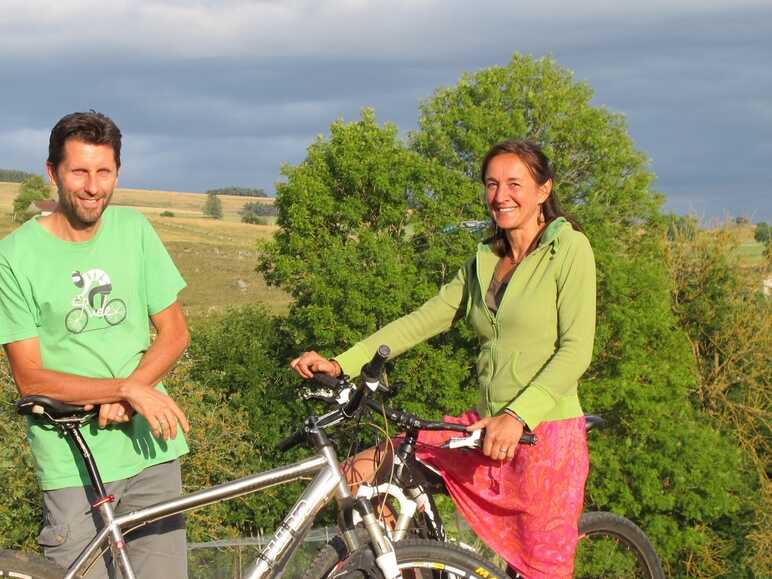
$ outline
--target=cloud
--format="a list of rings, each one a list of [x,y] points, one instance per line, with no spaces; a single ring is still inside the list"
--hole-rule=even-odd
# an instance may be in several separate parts
[[[418,103],[439,87],[455,85],[462,73],[507,63],[513,52],[552,55],[595,89],[594,103],[625,114],[635,143],[652,158],[658,187],[676,200],[703,191],[725,191],[748,177],[756,184],[742,187],[770,217],[772,202],[758,192],[769,189],[768,162],[772,136],[772,73],[767,62],[772,46],[772,8],[764,1],[686,0],[623,2],[604,0],[571,3],[549,0],[535,3],[422,0],[342,1],[154,0],[38,2],[34,0],[5,0],[0,20],[0,65],[4,73],[0,126],[14,139],[0,141],[0,164],[28,169],[44,156],[48,129],[65,113],[92,108],[111,114],[127,135],[123,185],[200,190],[229,183],[271,189],[282,161],[299,162],[308,144],[337,118],[356,119],[362,106],[374,106],[380,121],[392,121],[404,132],[417,126]],[[22,147],[17,135],[31,136]]]

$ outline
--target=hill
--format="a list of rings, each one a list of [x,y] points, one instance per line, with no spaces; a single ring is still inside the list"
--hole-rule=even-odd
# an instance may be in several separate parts
[[[282,291],[266,286],[262,276],[255,271],[257,257],[256,242],[272,237],[276,229],[275,225],[253,225],[241,223],[238,211],[247,202],[272,203],[272,199],[237,196],[221,196],[225,218],[220,221],[206,218],[200,213],[207,196],[197,193],[128,189],[120,188],[114,192],[113,205],[132,206],[141,211],[151,222],[168,249],[188,284],[179,297],[189,318],[195,319],[224,310],[227,306],[261,302],[274,312],[285,312],[291,299]],[[12,202],[18,191],[19,183],[0,183],[0,237],[17,227],[9,220]],[[174,212],[175,217],[160,217],[164,211]]]

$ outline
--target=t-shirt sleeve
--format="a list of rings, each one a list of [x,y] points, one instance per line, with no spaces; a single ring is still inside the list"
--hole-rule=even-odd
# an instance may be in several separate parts
[[[168,252],[150,223],[143,217],[142,234],[144,279],[146,290],[148,309],[148,314],[152,316],[167,308],[175,302],[180,291],[187,285]]]
[[[4,258],[0,255],[0,344],[4,344],[38,336],[37,326],[34,314],[18,280],[12,268]]]

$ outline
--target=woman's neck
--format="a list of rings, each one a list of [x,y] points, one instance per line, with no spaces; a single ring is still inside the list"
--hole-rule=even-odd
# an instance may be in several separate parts
[[[505,234],[509,243],[509,248],[510,256],[516,264],[523,259],[542,230],[545,224],[534,222],[521,228],[506,230]]]

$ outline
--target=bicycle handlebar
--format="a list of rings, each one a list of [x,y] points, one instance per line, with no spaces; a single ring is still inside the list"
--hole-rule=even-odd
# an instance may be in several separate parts
[[[434,431],[449,431],[469,433],[466,425],[451,423],[440,421],[427,421],[405,412],[381,406],[369,399],[366,403],[369,408],[379,413],[383,412],[387,418],[401,427],[407,429]],[[523,432],[518,444],[535,445],[537,440],[536,435],[531,432]]]
[[[307,419],[302,427],[290,435],[280,440],[276,447],[279,451],[286,451],[301,443],[307,436],[312,427],[325,428],[343,420],[353,417],[357,413],[368,395],[378,389],[384,365],[390,354],[390,349],[385,345],[381,345],[375,353],[371,361],[362,368],[362,372],[365,382],[365,386],[358,388],[348,400],[341,403],[338,409],[316,420],[312,418]],[[322,374],[314,373],[313,380],[325,386],[338,387],[347,382],[337,379]]]

